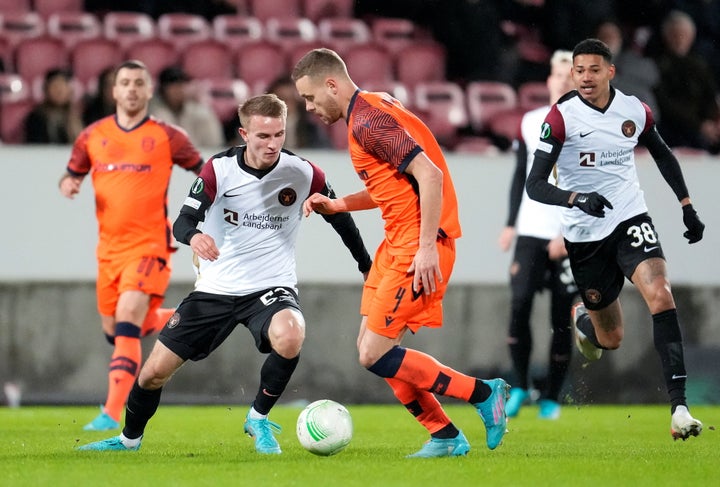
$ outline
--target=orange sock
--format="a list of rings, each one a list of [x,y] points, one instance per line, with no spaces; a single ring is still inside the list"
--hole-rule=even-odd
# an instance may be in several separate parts
[[[427,391],[417,389],[405,382],[394,378],[385,379],[392,389],[395,395],[398,399],[419,422],[432,434],[447,426],[451,421],[434,395]]]
[[[394,378],[401,380],[420,390],[469,401],[477,382],[475,377],[468,376],[442,364],[430,355],[411,349],[405,349],[405,354]]]
[[[144,322],[143,321],[141,336],[146,336],[151,335],[160,331],[175,312],[175,308],[157,308],[148,312],[148,313]]]
[[[120,336],[115,336],[115,349],[109,367],[109,384],[107,400],[104,409],[107,414],[117,421],[119,421],[127,399],[136,377],[139,371],[139,367],[142,359],[141,344],[140,339],[136,337]]]

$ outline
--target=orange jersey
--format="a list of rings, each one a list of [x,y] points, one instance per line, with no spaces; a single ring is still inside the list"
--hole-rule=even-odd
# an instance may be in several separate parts
[[[350,104],[348,119],[348,135],[350,156],[356,172],[364,183],[369,194],[381,211],[385,226],[385,236],[392,254],[414,255],[419,244],[420,226],[420,205],[417,183],[413,177],[403,172],[415,156],[422,151],[443,173],[442,211],[438,236],[457,238],[461,236],[456,193],[442,150],[428,127],[416,116],[387,94],[357,91]]]
[[[99,259],[111,259],[119,255],[156,256],[166,256],[171,250],[171,229],[167,211],[167,195],[173,163],[189,170],[197,170],[202,164],[202,157],[190,142],[185,132],[178,128],[149,117],[131,130],[125,130],[117,125],[115,116],[108,116],[87,127],[75,141],[67,169],[71,175],[85,175],[92,173],[99,233],[97,253]]]

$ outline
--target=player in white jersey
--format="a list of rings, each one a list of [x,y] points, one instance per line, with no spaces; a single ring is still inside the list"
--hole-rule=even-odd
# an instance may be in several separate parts
[[[647,147],[662,175],[680,202],[687,231],[683,234],[691,244],[702,239],[704,227],[692,205],[679,163],[657,132],[650,109],[635,97],[625,95],[610,85],[615,71],[608,46],[596,39],[586,39],[574,48],[572,74],[576,90],[564,96],[552,107],[543,124],[533,167],[528,177],[526,188],[530,197],[541,202],[562,207],[562,230],[575,279],[583,301],[572,309],[577,348],[590,360],[598,359],[603,350],[617,350],[623,337],[624,327],[619,297],[625,278],[629,278],[643,297],[652,315],[654,344],[660,358],[671,405],[671,434],[677,440],[699,435],[703,425],[689,414],[685,396],[686,378],[681,331],[667,273],[665,257],[646,206],[635,169],[634,148],[640,142]],[[557,186],[548,183],[548,176],[555,165],[557,169]]]
[[[317,192],[335,198],[322,170],[308,161],[282,149],[285,137],[287,110],[285,103],[272,93],[251,98],[238,109],[241,125],[239,132],[246,145],[231,148],[209,159],[191,188],[172,230],[177,240],[190,246],[199,266],[195,289],[181,303],[162,331],[129,396],[122,435],[81,446],[82,450],[138,450],[147,424],[159,405],[162,387],[185,361],[204,359],[225,340],[238,324],[243,324],[253,335],[257,349],[267,357],[261,369],[259,389],[245,420],[244,431],[255,439],[255,451],[264,454],[280,454],[282,449],[272,433],[281,427],[268,419],[268,414],[285,389],[296,367],[305,335],[305,324],[296,289],[295,245],[303,213],[302,204],[308,196]],[[323,216],[339,234],[357,262],[359,271],[365,275],[373,264],[349,212]]]
[[[508,251],[515,240],[514,254],[510,270],[511,310],[507,340],[515,378],[506,407],[508,417],[517,416],[521,407],[530,397],[531,386],[529,368],[533,345],[530,319],[535,295],[547,287],[551,294],[550,319],[552,330],[549,353],[547,377],[538,402],[540,419],[557,419],[560,414],[560,393],[568,371],[572,348],[572,331],[570,327],[570,310],[577,293],[560,229],[560,208],[543,204],[529,198],[525,190],[525,182],[532,165],[533,157],[538,141],[538,131],[551,107],[545,106],[527,112],[522,118],[519,137],[515,142],[516,166],[510,189],[510,206],[507,223],[499,238],[499,245],[503,251]],[[551,69],[547,81],[551,104],[557,102],[562,95],[573,89],[571,76],[572,56],[571,51],[556,51],[551,58]],[[552,174],[549,179],[554,183]]]

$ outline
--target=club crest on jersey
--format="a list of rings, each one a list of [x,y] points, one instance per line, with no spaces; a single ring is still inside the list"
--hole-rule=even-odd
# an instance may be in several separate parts
[[[600,302],[602,297],[601,292],[595,289],[589,289],[585,291],[585,297],[589,303],[593,303],[596,304]]]
[[[552,131],[551,126],[548,122],[544,122],[541,127],[541,131],[540,138],[543,139],[548,139],[551,135]]]
[[[595,167],[595,152],[581,152],[579,155],[579,165],[583,167]]]
[[[170,318],[167,323],[167,327],[170,329],[175,328],[180,322],[180,314],[176,312],[170,317]]]
[[[145,152],[149,152],[153,150],[155,146],[155,139],[151,137],[144,137],[142,140],[141,144],[142,148]]]
[[[191,193],[194,194],[201,194],[204,188],[204,182],[202,178],[198,177],[193,183],[191,187]]]
[[[280,191],[278,195],[278,199],[281,205],[286,206],[291,206],[297,199],[297,194],[294,189],[290,188],[285,188]]]
[[[631,120],[627,120],[622,123],[622,124],[621,128],[622,132],[625,137],[631,137],[635,134],[636,130],[636,124]]]

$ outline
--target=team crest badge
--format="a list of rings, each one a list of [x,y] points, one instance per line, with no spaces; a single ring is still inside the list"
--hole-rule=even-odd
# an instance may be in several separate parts
[[[634,122],[631,120],[627,120],[625,121],[624,121],[621,127],[622,132],[625,137],[631,137],[635,134],[636,130],[636,126]]]
[[[149,152],[153,150],[155,146],[155,139],[151,137],[144,137],[141,142],[142,148],[145,152]]]
[[[599,291],[595,289],[589,289],[585,291],[585,296],[588,302],[596,304],[599,303],[602,297],[600,291]]]
[[[294,189],[290,188],[283,188],[278,195],[278,199],[281,205],[286,206],[290,206],[297,200],[297,195]]]
[[[175,328],[180,322],[180,314],[176,312],[170,317],[170,318],[167,323],[167,327],[170,329]]]

